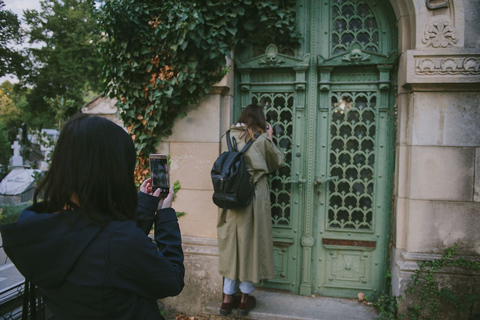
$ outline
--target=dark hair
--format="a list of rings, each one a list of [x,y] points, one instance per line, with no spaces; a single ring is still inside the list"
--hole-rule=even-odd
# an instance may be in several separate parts
[[[138,198],[134,178],[136,155],[134,144],[128,133],[116,124],[104,118],[80,114],[71,118],[65,125],[61,132],[52,157],[51,167],[35,192],[34,203],[36,204],[40,193],[44,198],[47,212],[56,212],[77,207],[71,200],[71,196],[75,193],[78,198],[80,210],[89,221],[96,224],[103,224],[112,218],[118,220],[135,219]]]
[[[242,112],[237,122],[242,123],[246,125],[246,131],[239,137],[244,137],[245,135],[245,140],[247,140],[247,132],[251,139],[252,137],[255,141],[254,134],[259,133],[264,133],[266,128],[266,121],[265,116],[262,107],[255,104],[251,104],[246,106]]]

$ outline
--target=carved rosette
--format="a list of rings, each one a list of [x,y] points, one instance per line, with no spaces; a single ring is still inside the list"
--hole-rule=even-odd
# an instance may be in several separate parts
[[[441,58],[430,57],[426,58],[417,59],[416,64],[416,74],[421,75],[480,75],[480,58],[472,57],[455,57]]]
[[[422,42],[426,44],[427,47],[431,46],[435,48],[442,48],[453,47],[458,41],[455,28],[450,20],[446,17],[439,17],[430,21],[427,25],[424,32],[424,36]]]

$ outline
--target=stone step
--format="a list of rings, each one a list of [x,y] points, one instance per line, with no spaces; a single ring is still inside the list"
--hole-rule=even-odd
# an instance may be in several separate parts
[[[257,305],[255,309],[251,310],[246,318],[250,319],[273,320],[371,320],[380,318],[372,307],[367,306],[352,299],[346,299],[322,297],[308,297],[285,293],[262,291],[257,290],[253,295],[257,298]],[[203,313],[211,319],[227,319],[236,318],[237,312],[236,308],[229,316],[225,317],[219,316],[220,301],[211,301],[206,303],[203,309]]]

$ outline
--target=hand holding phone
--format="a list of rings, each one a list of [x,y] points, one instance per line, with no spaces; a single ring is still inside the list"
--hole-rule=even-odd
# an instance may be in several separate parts
[[[150,154],[149,158],[150,164],[151,177],[152,185],[152,192],[154,192],[158,189],[160,189],[160,198],[164,199],[168,196],[170,188],[169,174],[168,157],[166,154]]]
[[[173,187],[170,187],[168,195],[164,198],[160,198],[160,192],[160,188],[157,188],[156,191],[153,191],[152,184],[152,180],[151,178],[147,178],[141,185],[140,187],[140,191],[147,194],[154,196],[161,199],[160,200],[158,204],[157,211],[164,208],[171,208],[172,206],[174,194]]]
[[[166,198],[160,200],[158,206],[157,210],[159,210],[165,208],[171,208],[172,206],[174,194],[173,188],[171,186],[169,192],[169,193]]]
[[[273,139],[273,129],[272,127],[268,122],[266,126],[266,131],[271,140]]]

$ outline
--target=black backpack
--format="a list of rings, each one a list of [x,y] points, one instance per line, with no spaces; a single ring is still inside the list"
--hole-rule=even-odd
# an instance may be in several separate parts
[[[254,188],[250,182],[250,177],[245,163],[244,154],[254,141],[251,139],[244,147],[241,151],[238,151],[235,138],[233,136],[233,148],[230,136],[230,129],[226,134],[226,138],[228,151],[222,153],[215,161],[211,171],[211,175],[214,191],[212,198],[214,203],[219,207],[224,209],[241,208],[246,206],[252,201]],[[258,138],[259,134],[255,134],[255,139]]]

